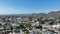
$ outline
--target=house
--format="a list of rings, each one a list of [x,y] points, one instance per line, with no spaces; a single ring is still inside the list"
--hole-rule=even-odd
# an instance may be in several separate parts
[[[29,30],[29,34],[40,34],[43,33],[39,30],[41,29],[35,29],[30,31]]]
[[[18,22],[21,22],[23,20],[21,19],[23,18],[20,17],[16,18],[17,23]]]
[[[53,28],[57,28],[60,29],[60,24],[56,24],[58,25],[52,25]]]
[[[3,26],[1,21],[0,23],[0,34],[2,34],[3,30]]]
[[[26,16],[23,20],[23,21],[28,22],[29,22],[29,18],[27,17]]]

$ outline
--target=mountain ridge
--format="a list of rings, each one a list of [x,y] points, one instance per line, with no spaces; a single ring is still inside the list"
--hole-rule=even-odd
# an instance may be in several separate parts
[[[51,17],[56,18],[60,18],[60,11],[53,11],[51,12],[47,13],[49,14],[44,13],[40,13],[36,14],[37,13],[29,14],[16,14],[4,15],[0,15],[0,17],[3,17],[8,16],[6,17],[11,16],[23,16],[21,17],[27,16],[31,16],[38,17],[42,17],[46,18]]]

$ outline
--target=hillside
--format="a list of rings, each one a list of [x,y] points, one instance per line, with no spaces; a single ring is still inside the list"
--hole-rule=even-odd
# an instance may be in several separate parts
[[[5,15],[0,15],[0,19],[2,17],[10,17],[8,16],[12,17],[11,16],[17,17],[15,16],[23,17],[28,16],[32,17],[30,16],[37,17],[42,17],[47,18],[51,17],[56,18],[60,18],[60,11],[54,11],[50,12],[48,14],[44,13],[40,13],[36,14],[37,13],[29,14],[17,14]]]

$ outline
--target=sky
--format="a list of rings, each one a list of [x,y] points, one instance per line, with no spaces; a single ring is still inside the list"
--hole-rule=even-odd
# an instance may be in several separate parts
[[[0,0],[0,14],[26,14],[39,13],[47,13],[52,11],[56,11],[60,10],[60,0]]]

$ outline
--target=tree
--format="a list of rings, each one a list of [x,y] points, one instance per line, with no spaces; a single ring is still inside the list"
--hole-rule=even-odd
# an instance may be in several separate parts
[[[36,29],[40,29],[42,32],[42,25],[38,25],[40,26],[35,26]]]
[[[31,27],[31,24],[29,22],[24,25],[27,27]]]
[[[48,24],[51,25],[55,24],[54,23],[54,21],[52,21]]]
[[[28,30],[32,30],[32,26],[28,28],[30,29]]]
[[[20,29],[15,29],[15,32],[20,32]]]
[[[24,34],[28,34],[29,32],[27,29],[25,32],[24,30]]]
[[[44,21],[42,20],[39,21],[40,24],[44,24]]]
[[[13,30],[13,28],[14,27],[10,26],[10,29]]]
[[[16,27],[16,29],[20,29],[24,28],[24,25],[21,23],[18,24],[20,25]]]
[[[53,19],[49,19],[49,21],[53,21]]]
[[[43,18],[44,17],[40,17],[41,21]]]
[[[36,20],[39,21],[43,19],[43,17],[41,17]]]
[[[29,17],[30,22],[32,19],[32,17]]]
[[[50,20],[46,19],[43,21],[47,22]]]
[[[25,28],[23,24],[24,23],[19,23],[19,27],[18,25],[15,29],[15,32],[20,32],[20,29]]]
[[[2,21],[5,22],[6,21],[5,18],[2,18]]]

